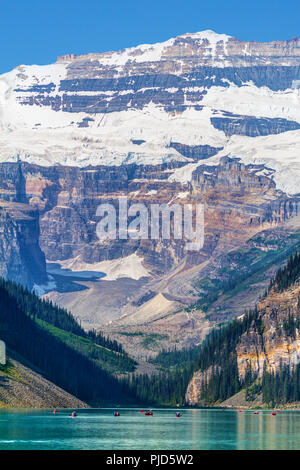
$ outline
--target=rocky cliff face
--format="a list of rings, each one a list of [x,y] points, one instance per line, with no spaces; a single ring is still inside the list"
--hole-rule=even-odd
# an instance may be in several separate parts
[[[43,285],[47,283],[48,279],[46,272],[45,258],[39,246],[39,228],[38,213],[35,209],[28,205],[20,203],[6,202],[1,201],[0,206],[0,276],[17,282],[26,286],[30,289],[37,285]]]
[[[213,374],[218,368],[209,367],[206,371],[198,371],[193,375],[193,379],[190,382],[187,389],[185,399],[188,404],[192,406],[198,405],[203,403],[203,407],[205,405],[202,400],[201,395],[202,389],[204,385],[208,383]]]
[[[200,165],[192,174],[190,183],[182,184],[168,179],[174,170],[174,165],[151,166],[131,165],[116,167],[97,167],[80,169],[75,167],[51,167],[47,168],[22,164],[22,176],[24,180],[25,196],[31,205],[40,210],[41,246],[49,260],[62,260],[81,256],[83,261],[91,263],[118,257],[121,251],[125,256],[139,249],[145,252],[152,249],[155,251],[160,242],[153,240],[131,240],[124,242],[120,240],[111,240],[106,244],[100,243],[96,235],[97,209],[100,202],[111,202],[118,210],[118,196],[128,196],[128,204],[139,202],[148,207],[153,203],[190,203],[203,202],[206,207],[206,250],[208,254],[215,248],[218,239],[233,229],[234,219],[240,231],[245,231],[246,237],[250,234],[274,223],[283,222],[298,214],[298,197],[288,198],[276,189],[275,183],[263,174],[263,167],[259,165],[245,165],[236,160],[224,157],[218,165],[212,166]],[[165,240],[163,246],[173,253],[171,262],[177,264],[183,255],[183,241]],[[0,182],[0,189],[14,185],[14,172],[10,180],[6,173]],[[213,223],[220,216],[225,221],[221,229]],[[182,171],[180,167],[174,171]]]
[[[296,181],[298,175],[300,136],[299,92],[300,74],[299,38],[268,43],[244,42],[229,36],[208,31],[198,33],[181,35],[159,44],[143,45],[120,51],[78,56],[72,54],[58,58],[57,63],[45,66],[20,66],[0,78],[1,125],[2,126],[0,161],[15,161],[19,159],[39,165],[95,166],[102,165],[139,164],[150,165],[176,161],[185,163],[227,155],[240,158],[246,163],[254,162],[264,164],[276,171],[274,177],[279,188],[294,194],[298,192]],[[288,162],[293,163],[293,171],[289,167]]]

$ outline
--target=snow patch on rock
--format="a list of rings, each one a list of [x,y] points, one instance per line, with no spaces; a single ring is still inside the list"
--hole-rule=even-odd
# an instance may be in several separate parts
[[[138,256],[135,252],[127,257],[110,260],[107,260],[96,263],[86,263],[80,260],[80,257],[55,262],[60,264],[62,269],[68,269],[74,272],[101,272],[106,274],[104,280],[112,281],[123,277],[127,277],[135,280],[139,280],[143,277],[149,277],[149,273],[143,265],[143,258]]]

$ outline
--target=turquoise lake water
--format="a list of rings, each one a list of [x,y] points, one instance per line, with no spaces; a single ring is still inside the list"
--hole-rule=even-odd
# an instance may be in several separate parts
[[[78,415],[75,419],[70,416],[72,410],[58,410],[55,416],[51,410],[36,411],[28,410],[0,410],[0,449],[34,449],[39,450],[78,449],[83,450],[106,449],[110,450],[133,449],[148,449],[152,450],[167,449],[174,450],[195,449],[212,450],[277,449],[300,449],[300,411],[281,411],[274,417],[270,411],[260,411],[257,416],[251,411],[237,412],[233,410],[213,410],[191,409],[182,411],[182,417],[176,418],[174,409],[153,409],[153,416],[145,416],[136,409],[119,409],[120,417],[113,417],[113,409],[100,409],[78,410]]]

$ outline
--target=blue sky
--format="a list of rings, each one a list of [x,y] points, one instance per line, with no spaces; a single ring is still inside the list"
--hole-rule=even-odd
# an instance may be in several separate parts
[[[300,35],[300,0],[251,0],[126,0],[0,0],[0,40],[1,48],[0,73],[7,71],[20,64],[43,64],[55,62],[58,54],[73,53],[100,52],[110,50],[116,50],[144,43],[152,43],[164,40],[186,32],[195,32],[210,28],[216,32],[229,34],[244,40],[254,40],[263,41],[288,39]]]

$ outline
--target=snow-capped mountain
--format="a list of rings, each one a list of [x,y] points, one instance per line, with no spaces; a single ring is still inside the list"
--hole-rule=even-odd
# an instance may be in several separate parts
[[[207,165],[215,165],[223,155],[238,157],[245,163],[263,164],[272,171],[267,172],[276,183],[277,188],[291,194],[299,193],[300,165],[300,38],[269,43],[243,42],[230,36],[209,31],[185,34],[154,45],[144,45],[115,52],[93,53],[81,56],[69,55],[58,58],[57,63],[45,66],[22,65],[0,77],[0,161],[5,162],[21,160],[43,166],[62,165],[85,167],[89,165],[152,164],[175,161],[187,162],[185,170],[175,171],[170,177],[171,181],[185,181],[190,178],[193,170],[204,160]]]

